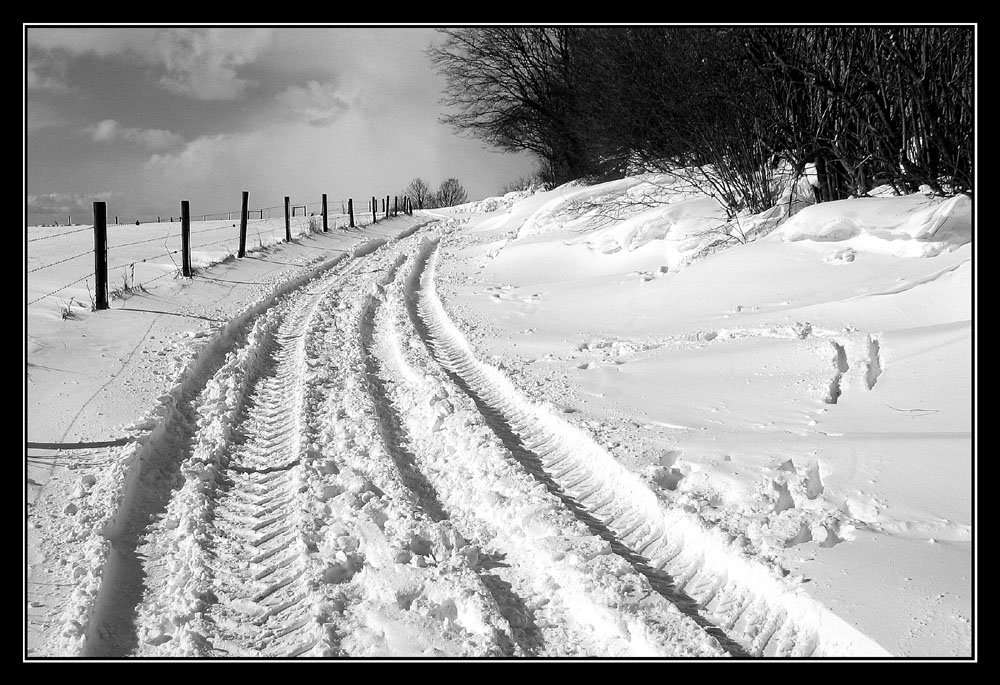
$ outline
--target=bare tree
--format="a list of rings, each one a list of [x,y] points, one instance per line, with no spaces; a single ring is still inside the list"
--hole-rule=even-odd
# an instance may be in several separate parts
[[[924,183],[937,192],[971,192],[973,187],[974,75],[974,35],[971,27],[832,27],[778,28],[749,29],[745,34],[748,53],[769,84],[760,90],[772,101],[766,109],[768,124],[779,130],[786,147],[782,152],[798,165],[814,163],[818,175],[817,200],[829,200],[864,194],[876,184],[889,183],[901,191],[912,191]]]
[[[576,122],[581,110],[575,80],[574,47],[581,30],[574,27],[480,27],[464,29],[440,29],[445,41],[427,51],[432,62],[446,80],[445,103],[454,111],[441,119],[460,132],[473,135],[502,150],[533,152],[541,162],[541,173],[545,182],[560,183],[595,174],[598,169]]]
[[[423,209],[429,207],[433,199],[434,194],[429,184],[421,178],[418,177],[413,179],[401,195],[409,198],[414,208],[419,209]]]
[[[500,194],[505,195],[508,193],[513,192],[529,190],[536,187],[543,187],[543,185],[537,177],[529,176],[528,177],[522,176],[517,179],[517,180],[506,183],[503,187]]]
[[[745,212],[760,213],[772,207],[781,191],[774,178],[780,162],[788,161],[797,173],[815,172],[814,201],[826,201],[864,194],[885,182],[906,193],[926,184],[938,193],[973,192],[975,31],[969,26],[915,27],[848,26],[818,27],[691,27],[687,26],[515,27],[444,29],[445,41],[429,53],[446,80],[446,102],[455,111],[443,119],[462,133],[472,134],[501,149],[533,151],[540,160],[539,179],[551,185],[571,180],[599,181],[638,171],[692,170],[691,183],[720,201],[733,221]]]
[[[450,178],[442,183],[436,195],[436,205],[439,207],[447,207],[462,204],[468,201],[467,192],[456,178]]]

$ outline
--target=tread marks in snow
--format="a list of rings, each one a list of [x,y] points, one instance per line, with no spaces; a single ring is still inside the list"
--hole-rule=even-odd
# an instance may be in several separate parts
[[[433,279],[438,244],[427,242],[417,263],[407,304],[412,322],[433,357],[460,388],[466,392],[500,439],[532,474],[563,499],[566,505],[650,580],[651,584],[736,656],[810,655],[825,656],[886,656],[886,652],[797,589],[784,584],[767,569],[727,547],[724,541],[681,513],[664,508],[637,480],[583,433],[525,399],[497,370],[478,360],[457,328],[452,324],[436,294]],[[839,377],[847,370],[843,350],[837,350],[836,370]],[[831,388],[831,401],[835,402],[839,388]]]

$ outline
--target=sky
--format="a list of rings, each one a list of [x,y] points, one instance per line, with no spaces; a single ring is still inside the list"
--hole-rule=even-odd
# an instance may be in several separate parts
[[[91,222],[94,201],[106,201],[108,216],[147,218],[179,212],[181,200],[189,200],[192,215],[240,210],[242,192],[249,192],[249,208],[280,207],[288,195],[294,204],[319,203],[324,192],[332,203],[398,194],[417,176],[435,188],[448,178],[458,178],[472,200],[498,195],[506,185],[533,174],[536,162],[526,154],[502,153],[441,123],[444,82],[424,52],[441,37],[434,28],[422,26],[212,26],[170,25],[98,26],[24,25],[24,177],[27,223]]]

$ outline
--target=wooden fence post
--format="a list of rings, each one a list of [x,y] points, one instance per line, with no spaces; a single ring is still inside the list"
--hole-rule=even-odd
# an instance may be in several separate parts
[[[386,218],[389,218],[390,214],[389,197],[391,197],[387,195],[385,199],[384,208],[384,213]]]
[[[323,232],[328,232],[328,215],[327,194],[323,193],[322,196],[322,220]]]
[[[349,198],[348,203],[349,225],[350,229],[355,227],[353,207],[353,200]]]
[[[377,223],[377,201],[375,197],[376,196],[372,196],[371,201],[371,206],[373,218],[373,223]]]
[[[290,197],[286,196],[284,199],[285,225],[286,242],[291,242],[290,217]]]
[[[245,256],[246,238],[248,211],[248,191],[242,191],[242,203],[240,228],[238,258],[242,258]]]
[[[192,277],[191,266],[190,237],[190,224],[189,201],[181,200],[181,227],[182,249],[182,276],[187,277]]]
[[[394,216],[398,216],[399,207],[398,206],[398,196],[394,196],[393,201],[394,209],[393,214]]]
[[[93,202],[94,222],[95,258],[95,286],[96,294],[95,309],[100,310],[108,309],[107,249],[106,215],[106,202]]]

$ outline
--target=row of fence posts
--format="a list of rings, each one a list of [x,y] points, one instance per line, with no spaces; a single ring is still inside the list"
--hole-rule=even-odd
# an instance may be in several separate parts
[[[108,309],[108,266],[107,219],[106,202],[96,200],[93,204],[95,252],[95,306],[97,310]],[[193,277],[191,263],[190,226],[190,205],[188,200],[181,200],[182,276]],[[239,246],[237,257],[242,259],[246,254],[246,239],[249,193],[243,190],[239,234]],[[290,197],[286,196],[284,200],[285,238],[286,242],[292,242],[290,215]],[[327,194],[322,194],[322,231],[328,232]],[[349,228],[355,228],[353,199],[348,199]],[[381,202],[384,218],[390,218],[390,195]],[[375,196],[371,197],[372,222],[377,223],[378,203]],[[412,216],[412,205],[408,197],[403,197],[403,212]],[[399,198],[395,197],[392,216],[399,216]]]

